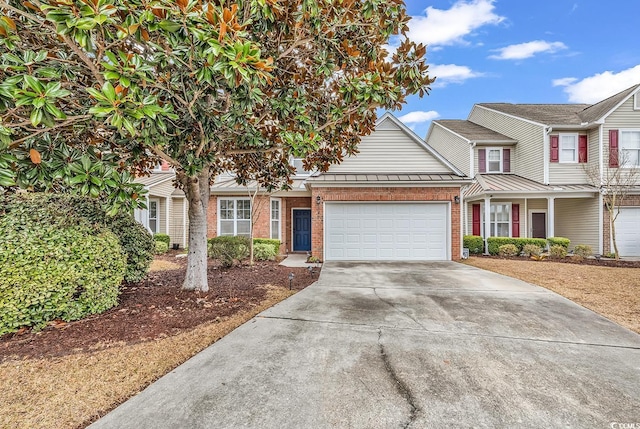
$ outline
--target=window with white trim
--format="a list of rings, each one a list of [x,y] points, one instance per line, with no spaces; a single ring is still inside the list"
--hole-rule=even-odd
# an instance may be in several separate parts
[[[251,229],[251,203],[249,198],[220,198],[218,201],[218,236],[245,236],[250,237]]]
[[[640,93],[636,93],[634,96],[634,110],[640,110]]]
[[[281,199],[271,199],[270,207],[271,218],[270,229],[271,227],[270,239],[281,239]]]
[[[621,156],[620,160],[623,167],[636,167],[640,166],[640,130],[620,130],[620,144]]]
[[[578,160],[578,134],[559,134],[559,163],[576,163]]]
[[[493,237],[509,237],[511,229],[510,226],[510,220],[511,204],[507,203],[506,204],[498,203],[492,203],[490,206],[490,235]]]
[[[502,148],[486,148],[486,171],[489,173],[501,173],[503,168],[502,163]]]
[[[303,162],[304,158],[292,157],[291,156],[290,163],[294,168],[295,168],[296,172],[295,174],[299,176],[306,176],[310,175],[313,171],[306,170],[304,167]]]
[[[149,200],[148,215],[148,223],[150,231],[155,234],[159,232],[159,226],[160,222],[159,215],[159,204],[158,200]]]

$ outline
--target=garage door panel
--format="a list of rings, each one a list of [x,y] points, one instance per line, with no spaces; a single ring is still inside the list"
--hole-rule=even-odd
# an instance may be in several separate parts
[[[327,203],[325,207],[326,225],[326,256],[328,260],[448,260],[447,244],[449,232],[448,221],[448,205],[440,203]],[[354,217],[360,220],[356,223],[349,221]]]
[[[617,219],[616,220],[616,239],[619,251],[621,256],[640,256],[640,207],[628,207],[626,208],[621,208]]]

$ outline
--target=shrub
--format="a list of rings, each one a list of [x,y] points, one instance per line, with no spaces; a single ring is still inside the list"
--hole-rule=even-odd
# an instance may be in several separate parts
[[[259,261],[270,260],[275,260],[276,253],[272,244],[264,243],[255,243],[254,246],[254,259]]]
[[[484,239],[480,236],[471,235],[467,235],[463,237],[463,247],[469,249],[469,254],[482,254],[484,250]]]
[[[163,254],[167,252],[169,248],[167,243],[163,241],[155,241],[155,253],[156,255]]]
[[[547,240],[549,244],[550,248],[551,247],[555,245],[559,245],[565,248],[566,249],[568,249],[570,242],[571,241],[567,238],[561,237],[548,237]]]
[[[533,244],[525,244],[523,247],[522,251],[523,255],[528,257],[533,256],[538,256],[542,253],[542,249],[540,246]]]
[[[148,271],[152,260],[155,248],[155,242],[151,234],[129,214],[119,214],[111,218],[106,218],[105,222],[108,228],[118,236],[122,249],[126,255],[127,261],[125,276],[125,280],[129,282],[137,282],[142,280]]]
[[[549,250],[549,254],[551,258],[557,259],[561,259],[566,257],[567,255],[567,250],[564,246],[556,244],[557,245],[552,245]]]
[[[91,223],[81,216],[70,216],[70,212],[59,212],[55,204],[46,204],[47,199],[40,195],[23,195],[0,198],[0,238],[0,335],[15,331],[24,326],[32,326],[39,330],[50,321],[57,319],[68,321],[80,319],[88,315],[102,312],[116,305],[120,285],[125,275],[125,257],[116,235],[103,226]]]
[[[488,247],[488,252],[492,255],[497,255],[499,252],[499,247],[505,244],[511,244],[515,245],[518,249],[518,253],[522,252],[525,245],[530,244],[536,245],[541,247],[541,248],[546,246],[546,240],[542,239],[530,238],[521,238],[499,237],[490,237],[487,239]]]
[[[576,245],[574,249],[574,254],[583,258],[587,258],[593,255],[592,247],[588,245]]]
[[[510,257],[517,256],[519,253],[518,247],[514,244],[505,244],[500,246],[499,247],[499,255],[503,257]]]
[[[163,242],[167,244],[167,249],[169,248],[170,244],[170,236],[166,234],[161,233],[157,233],[153,235],[154,242],[155,241],[159,241]]]
[[[254,249],[254,257],[255,255],[255,246],[258,244],[266,244],[271,245],[274,249],[274,256],[279,254],[280,252],[281,241],[276,239],[260,238],[255,238],[253,239]]]
[[[221,236],[209,239],[209,256],[214,259],[219,260],[224,267],[231,267],[235,261],[239,262],[249,256],[249,248],[250,242],[248,237],[236,236]]]

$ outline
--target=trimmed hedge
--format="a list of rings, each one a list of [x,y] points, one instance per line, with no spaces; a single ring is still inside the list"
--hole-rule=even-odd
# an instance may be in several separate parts
[[[525,245],[530,244],[536,245],[542,248],[546,246],[546,240],[537,238],[521,238],[499,237],[489,237],[487,240],[488,246],[488,250],[489,254],[494,255],[498,255],[500,246],[507,244],[511,244],[515,245],[518,249],[518,253],[522,252]]]
[[[264,243],[254,243],[254,259],[260,261],[271,260],[275,260],[276,253],[272,244]]]
[[[546,239],[549,244],[549,248],[555,245],[558,245],[563,247],[567,250],[570,244],[570,240],[568,238],[562,237],[550,237]]]
[[[16,331],[22,327],[42,328],[49,322],[56,319],[68,321],[80,319],[88,315],[100,313],[116,305],[120,286],[125,274],[125,257],[117,237],[103,225],[92,223],[80,215],[72,215],[70,211],[60,212],[57,204],[47,204],[47,198],[41,195],[0,196],[0,335]]]
[[[280,252],[281,241],[276,239],[260,238],[255,238],[253,239],[254,251],[254,257],[255,255],[255,246],[258,244],[266,244],[271,245],[274,249],[274,256],[279,254]]]
[[[564,246],[557,244],[550,246],[549,253],[550,257],[554,258],[555,259],[561,259],[566,257],[567,255],[567,250]]]
[[[154,242],[155,241],[160,241],[166,243],[168,249],[170,245],[170,236],[166,234],[161,233],[157,233],[153,235]]]
[[[155,254],[157,255],[167,253],[169,248],[167,243],[166,242],[157,240],[156,242],[155,240]]]
[[[249,256],[250,248],[250,240],[248,237],[238,236],[219,236],[208,240],[208,253],[211,258],[219,260],[224,267],[231,267],[235,261],[239,262]]]
[[[463,247],[469,249],[469,254],[482,254],[484,251],[484,241],[481,236],[469,235],[465,235],[463,238]]]
[[[517,256],[519,253],[518,248],[516,245],[512,244],[504,244],[499,247],[499,255],[503,257],[510,257]]]
[[[587,258],[593,255],[593,251],[591,246],[587,245],[576,245],[574,248],[574,254],[581,257],[586,258]]]

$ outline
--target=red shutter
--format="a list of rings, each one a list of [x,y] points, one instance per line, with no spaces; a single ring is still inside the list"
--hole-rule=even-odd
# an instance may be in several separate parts
[[[550,136],[550,162],[559,162],[559,136],[557,135],[554,135]]]
[[[486,172],[486,149],[478,149],[478,170],[481,174],[482,173]]]
[[[480,229],[481,224],[480,219],[480,204],[473,204],[472,207],[472,234],[477,236],[481,236]]]
[[[505,173],[509,173],[510,171],[510,149],[503,149],[502,153],[503,155],[503,172]]]
[[[609,130],[609,167],[619,167],[618,152],[618,130]]]
[[[578,161],[581,163],[586,163],[587,161],[588,153],[587,136],[585,135],[579,135],[578,146]]]
[[[512,204],[512,237],[520,237],[519,207],[519,204]]]

